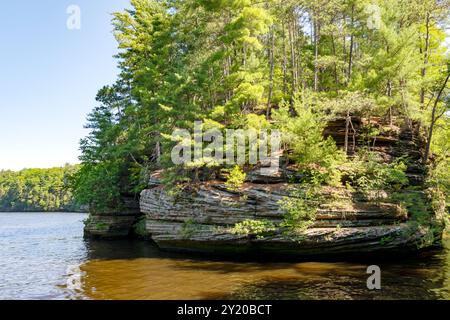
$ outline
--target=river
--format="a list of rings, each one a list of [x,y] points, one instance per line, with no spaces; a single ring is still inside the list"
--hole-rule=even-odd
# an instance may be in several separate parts
[[[223,261],[210,258],[195,258],[185,255],[160,252],[152,243],[141,241],[85,241],[82,236],[83,220],[88,216],[76,213],[0,213],[0,299],[450,299],[450,240],[444,240],[444,248],[425,252],[407,258],[385,261],[378,258],[371,261],[346,261],[322,262],[313,261],[291,262],[263,262]],[[381,290],[368,290],[366,284],[366,267],[372,263],[381,267]]]

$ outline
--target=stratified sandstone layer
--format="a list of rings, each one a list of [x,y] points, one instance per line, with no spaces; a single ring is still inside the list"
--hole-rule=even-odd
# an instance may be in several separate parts
[[[86,238],[99,239],[111,239],[126,238],[130,236],[133,230],[133,226],[137,221],[141,213],[139,209],[139,203],[137,199],[129,198],[124,198],[124,206],[123,210],[117,211],[112,210],[110,211],[90,213],[89,218],[85,221],[84,234]]]
[[[148,188],[141,193],[139,203],[135,200],[128,201],[127,210],[120,212],[91,214],[86,224],[85,236],[97,238],[119,238],[133,235],[133,225],[139,220],[139,237],[151,239],[164,249],[223,254],[271,254],[295,256],[322,256],[336,254],[360,254],[380,252],[404,252],[432,246],[441,238],[441,231],[438,227],[414,221],[405,209],[392,201],[391,195],[383,191],[376,192],[376,197],[367,197],[343,188],[323,187],[315,222],[308,230],[300,232],[287,231],[281,225],[286,215],[280,205],[280,200],[292,196],[291,189],[300,187],[302,178],[296,167],[283,156],[278,172],[270,176],[262,176],[257,168],[247,173],[247,182],[236,192],[228,190],[221,180],[208,181],[192,185],[176,196],[170,195],[159,181],[157,172],[150,177]],[[425,172],[421,159],[424,144],[415,126],[398,127],[391,125],[385,130],[380,119],[367,119],[352,117],[352,123],[355,130],[348,133],[350,158],[360,149],[369,146],[371,151],[377,153],[384,162],[388,163],[400,157],[408,159],[407,175],[410,183],[417,191],[402,191],[419,203],[428,201],[423,191]],[[246,220],[261,220],[280,226],[269,234],[236,234],[232,227]],[[346,118],[338,118],[329,122],[323,135],[333,137],[338,147],[344,147]],[[378,125],[380,134],[369,141],[362,139],[364,125]]]
[[[306,231],[296,234],[279,230],[270,235],[261,237],[254,235],[239,235],[232,232],[232,227],[237,223],[247,220],[264,220],[279,224],[283,219],[284,212],[280,207],[279,201],[288,195],[292,185],[285,184],[262,185],[247,183],[238,193],[227,190],[221,181],[203,183],[194,191],[184,192],[174,197],[167,194],[162,186],[156,186],[141,193],[141,211],[146,214],[146,230],[160,248],[167,249],[224,254],[246,253],[277,254],[295,256],[307,256],[346,253],[366,253],[388,251],[408,251],[434,244],[428,242],[430,228],[415,228],[409,223],[407,214],[395,204],[378,200],[376,203],[369,202],[346,191],[329,188],[323,189],[324,203],[320,205],[314,225]]]
[[[154,177],[150,178],[149,188],[142,192],[140,202],[141,212],[146,215],[146,230],[151,237],[161,248],[216,253],[268,253],[304,256],[348,253],[399,252],[415,250],[433,245],[442,237],[438,228],[413,222],[407,211],[390,200],[390,195],[383,191],[377,193],[376,200],[369,201],[364,197],[344,189],[323,188],[320,206],[313,226],[307,230],[298,234],[287,232],[281,228],[272,234],[261,236],[249,234],[245,235],[235,234],[232,229],[236,224],[246,220],[266,220],[278,225],[284,220],[284,213],[279,203],[282,198],[291,196],[290,188],[302,186],[286,182],[301,180],[296,170],[284,158],[278,173],[269,177],[259,175],[257,170],[247,173],[247,183],[237,192],[230,192],[221,181],[211,181],[202,183],[174,197],[170,196]],[[406,173],[410,183],[418,190],[422,189],[425,173],[421,160],[423,145],[415,125],[399,127],[391,125],[386,130],[382,123],[381,119],[352,117],[352,125],[355,130],[348,133],[349,141],[349,156],[353,155],[360,149],[370,146],[370,150],[379,155],[383,162],[388,163],[400,157],[405,157],[409,160]],[[324,135],[333,137],[338,147],[343,147],[345,139],[346,118],[342,117],[329,122]],[[378,126],[380,134],[362,143],[363,129],[368,126]],[[422,191],[402,191],[422,203],[428,201]]]

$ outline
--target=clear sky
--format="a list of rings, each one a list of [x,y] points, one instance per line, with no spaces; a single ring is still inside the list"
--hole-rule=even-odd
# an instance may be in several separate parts
[[[94,107],[96,91],[104,85],[114,83],[117,73],[116,62],[113,56],[117,51],[117,45],[112,34],[111,13],[128,7],[129,0],[16,0],[2,2],[0,14],[0,168],[17,170],[27,167],[46,167],[61,166],[65,163],[77,163],[79,154],[78,142],[87,132],[83,127],[87,114]],[[77,5],[81,11],[81,30],[71,30],[67,29],[67,8],[71,5]]]

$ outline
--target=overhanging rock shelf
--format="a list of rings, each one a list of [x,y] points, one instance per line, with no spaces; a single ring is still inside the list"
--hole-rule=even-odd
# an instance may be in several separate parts
[[[183,192],[175,197],[168,195],[161,185],[142,191],[140,204],[141,210],[146,216],[146,230],[159,247],[165,249],[225,254],[246,253],[281,254],[305,256],[345,253],[366,253],[388,251],[409,251],[432,244],[427,242],[431,230],[427,228],[412,228],[406,213],[395,204],[384,202],[371,203],[358,198],[348,192],[325,187],[322,194],[331,201],[320,206],[315,224],[305,232],[296,235],[279,232],[269,236],[257,237],[250,235],[237,235],[230,231],[232,226],[247,219],[256,220],[264,219],[278,223],[284,218],[278,201],[287,195],[291,185],[282,183],[269,185],[262,185],[247,183],[238,193],[228,191],[220,181],[201,184],[196,191]],[[338,197],[340,207],[335,206]]]

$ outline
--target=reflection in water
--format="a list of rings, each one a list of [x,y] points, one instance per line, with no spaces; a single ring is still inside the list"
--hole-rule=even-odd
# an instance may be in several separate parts
[[[189,258],[185,256],[161,253],[151,243],[139,242],[89,242],[89,260],[80,267],[82,274],[82,290],[74,294],[73,298],[102,299],[450,299],[450,242],[446,240],[446,249],[425,253],[397,261],[367,261],[363,263],[347,262],[304,262],[296,263],[208,261]],[[382,271],[382,290],[369,291],[366,286],[367,275],[366,269],[369,264],[378,264]]]
[[[0,213],[0,299],[222,299],[450,299],[450,239],[446,240],[444,249],[424,253],[411,257],[388,262],[377,259],[361,262],[241,262],[221,261],[217,259],[196,258],[186,255],[162,253],[150,242],[134,241],[83,241],[82,233],[84,214],[52,213]],[[380,265],[382,272],[382,290],[370,292],[366,287],[366,267],[372,264]]]

